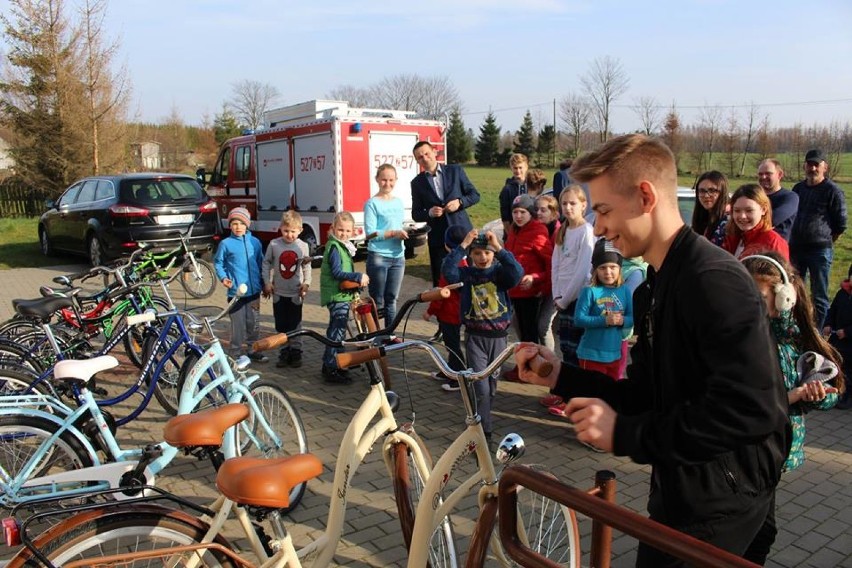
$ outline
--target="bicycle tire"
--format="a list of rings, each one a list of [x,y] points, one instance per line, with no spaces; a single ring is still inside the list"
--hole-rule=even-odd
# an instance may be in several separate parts
[[[13,340],[19,335],[41,330],[42,329],[40,325],[30,320],[19,318],[21,317],[14,317],[0,325],[0,338]]]
[[[7,478],[2,480],[7,483],[20,475],[24,467],[28,465],[43,442],[56,434],[60,426],[53,422],[38,416],[14,415],[0,416],[0,469]],[[40,477],[53,472],[62,472],[92,466],[94,461],[79,440],[67,431],[60,433],[56,440],[38,460],[31,477]],[[0,503],[7,502],[8,496],[4,494],[0,496]]]
[[[184,392],[186,380],[192,369],[198,361],[200,357],[196,352],[190,351],[186,356],[181,366],[178,382],[177,391],[179,395]],[[204,401],[191,410],[195,412],[207,408],[221,406],[228,403],[226,393],[221,389],[216,389],[207,394]],[[197,384],[193,386],[193,395],[199,390]],[[215,377],[218,371],[214,365],[212,371]],[[210,374],[204,374],[205,379],[209,380]]]
[[[236,428],[236,445],[241,455],[269,458],[278,458],[307,453],[308,449],[307,435],[300,415],[287,394],[276,384],[270,381],[260,380],[250,385],[249,392],[283,445],[276,447],[256,419],[254,412]],[[301,483],[290,490],[289,505],[285,512],[292,510],[298,505],[304,494],[307,483]],[[246,434],[247,429],[251,431],[252,436],[258,440],[264,447],[258,447]]]
[[[518,487],[518,525],[518,532],[527,547],[566,568],[580,568],[580,537],[575,511],[559,503],[525,488]],[[518,566],[513,562],[511,566]]]
[[[130,360],[136,367],[141,369],[145,360],[143,349],[144,337],[144,327],[138,326],[134,326],[122,339],[125,352]],[[153,307],[159,312],[166,312],[171,309],[170,304],[164,299],[158,296],[151,295],[151,305],[142,307]],[[155,321],[152,325],[157,325]],[[125,321],[122,325],[126,325]]]
[[[6,368],[0,369],[0,396],[9,396],[21,394],[39,394],[53,396],[58,396],[47,381],[43,381],[33,386],[33,382],[38,378],[24,367],[14,368],[10,364],[10,368]]]
[[[153,375],[154,367],[149,371],[145,379],[149,389],[154,388],[153,393],[158,402],[165,411],[172,416],[177,416],[180,396],[180,374],[185,357],[180,348],[167,361],[159,375],[154,379]],[[157,342],[159,336],[147,335],[143,343],[143,361],[148,361]],[[161,345],[158,356],[162,357],[174,342],[182,339],[180,331],[173,326],[168,331],[169,345]]]
[[[393,473],[392,478],[394,494],[406,548],[410,550],[415,518],[415,513],[425,485],[425,480],[411,457],[411,453],[407,445],[402,443],[394,443],[390,452]],[[430,537],[428,565],[432,568],[455,568],[459,566],[452,520],[448,515],[439,525]]]
[[[120,510],[99,509],[76,514],[49,529],[33,541],[34,546],[55,565],[62,566],[74,560],[102,558],[108,555],[124,555],[121,567],[153,566],[159,560],[155,559],[140,560],[138,564],[126,556],[134,552],[163,549],[164,557],[169,547],[196,544],[202,541],[207,529],[205,523],[182,512],[155,505],[138,505],[133,507]],[[236,566],[226,555],[218,551],[205,549],[198,565],[210,568],[232,568]],[[8,566],[41,566],[29,550],[24,549]],[[217,535],[213,541],[233,551],[232,545],[221,535]],[[178,560],[172,553],[168,553],[170,559]]]
[[[196,257],[195,261],[198,267],[198,275],[196,275],[190,262],[181,268],[182,272],[180,280],[181,286],[192,297],[198,299],[203,299],[212,295],[215,291],[218,280],[215,273],[215,269],[210,262]]]
[[[23,367],[37,376],[41,375],[45,370],[45,362],[28,351],[23,347],[12,341],[0,338],[0,368],[9,369],[17,369]],[[52,366],[52,360],[49,365]]]

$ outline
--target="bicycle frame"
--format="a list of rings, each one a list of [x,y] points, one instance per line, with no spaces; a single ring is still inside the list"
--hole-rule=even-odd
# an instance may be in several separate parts
[[[135,468],[143,451],[138,448],[126,450],[121,447],[113,434],[93,394],[87,388],[74,390],[79,407],[74,410],[55,399],[41,395],[23,395],[0,399],[0,415],[36,416],[56,424],[58,430],[37,449],[16,480],[10,480],[7,472],[0,470],[0,501],[21,502],[34,499],[25,488],[38,487],[36,495],[39,499],[50,496],[81,494],[103,489],[120,487],[121,475]],[[180,398],[179,414],[189,413],[214,390],[221,388],[229,402],[241,402],[248,405],[253,415],[273,442],[280,446],[281,441],[265,419],[263,413],[251,395],[249,387],[260,378],[257,374],[236,376],[231,369],[231,362],[222,347],[219,339],[213,334],[213,340],[190,371]],[[64,431],[74,436],[88,453],[95,467],[85,468],[29,479],[36,466]],[[89,439],[76,425],[88,415],[93,419],[107,455],[115,464],[102,464],[95,448]],[[177,449],[161,441],[162,454],[145,467],[145,476],[150,485],[155,477],[177,454]],[[236,444],[236,430],[232,429],[223,439],[222,450],[225,457],[235,457],[239,453]],[[165,326],[158,338],[158,345],[167,338],[172,323],[176,322],[184,336],[188,338],[185,326],[177,313],[172,311],[169,315],[170,325]],[[156,366],[155,373],[159,373],[165,363],[184,342],[176,340]],[[270,448],[264,447],[244,423],[241,427],[250,441],[265,452]],[[153,349],[146,368],[152,364],[158,349]],[[152,388],[146,394],[146,400],[150,400]],[[85,488],[80,488],[81,482],[87,482]],[[196,385],[204,385],[195,393]],[[213,373],[214,366],[219,370],[218,374]],[[209,329],[211,320],[205,320]]]

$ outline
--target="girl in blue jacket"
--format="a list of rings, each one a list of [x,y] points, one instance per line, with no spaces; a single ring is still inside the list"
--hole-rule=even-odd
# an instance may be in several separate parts
[[[632,294],[623,284],[621,272],[622,258],[621,253],[604,239],[600,239],[595,245],[592,257],[592,284],[581,291],[576,304],[574,324],[585,330],[577,351],[581,368],[599,371],[617,380],[621,378],[619,373],[622,354],[622,344],[632,332],[633,320]]]

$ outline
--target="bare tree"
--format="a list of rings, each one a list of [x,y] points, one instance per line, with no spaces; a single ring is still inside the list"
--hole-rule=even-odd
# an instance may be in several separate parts
[[[589,124],[592,112],[592,107],[589,101],[583,97],[575,93],[571,93],[562,98],[559,104],[560,112],[560,118],[563,122],[572,140],[574,155],[579,155],[581,148],[581,140],[582,134],[587,128]]]
[[[241,123],[247,128],[256,129],[263,125],[263,114],[281,96],[277,88],[272,85],[253,80],[246,79],[232,85],[232,95],[227,104]]]
[[[674,101],[671,107],[667,113],[663,122],[662,131],[661,135],[663,140],[673,153],[675,157],[676,164],[679,170],[680,160],[680,152],[682,147],[683,129],[680,117],[677,111]]]
[[[356,87],[352,85],[341,85],[324,94],[327,99],[339,101],[347,101],[352,107],[366,107],[373,106],[370,89]]]
[[[728,175],[734,177],[735,171],[739,156],[741,133],[738,114],[736,108],[732,106],[725,120],[725,128],[721,135],[722,148],[727,169]]]
[[[601,142],[607,142],[610,126],[610,115],[611,107],[615,100],[625,93],[629,85],[629,79],[620,61],[609,56],[605,56],[594,60],[585,74],[580,77],[580,81],[585,93],[592,102],[595,113],[594,115],[600,134]]]
[[[377,108],[412,111],[422,118],[435,119],[441,119],[454,108],[462,106],[462,102],[458,93],[448,76],[430,77],[423,77],[413,74],[402,74],[383,78],[380,82],[369,88],[370,99]]]
[[[746,160],[754,144],[759,126],[758,124],[760,119],[759,115],[760,111],[760,107],[753,102],[748,107],[745,119],[745,129],[741,164],[739,174],[742,177],[745,173]]]
[[[661,109],[655,98],[650,96],[643,96],[633,99],[634,104],[631,108],[638,117],[642,123],[643,131],[648,136],[652,135],[660,126]]]
[[[126,110],[130,92],[126,69],[121,68],[115,73],[111,72],[112,60],[118,50],[118,42],[112,41],[104,42],[103,23],[107,7],[106,0],[86,0],[80,8],[83,57],[85,72],[83,76],[88,136],[91,147],[91,173],[96,174],[101,173],[103,164],[107,170],[116,170],[124,159]],[[102,157],[104,151],[108,154]]]
[[[699,122],[699,147],[695,150],[699,156],[698,161],[698,168],[704,170],[712,168],[713,155],[717,141],[723,115],[723,110],[719,105],[701,107]],[[706,155],[706,160],[702,158]]]

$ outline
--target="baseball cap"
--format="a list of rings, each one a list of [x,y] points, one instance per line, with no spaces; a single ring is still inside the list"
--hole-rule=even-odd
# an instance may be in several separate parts
[[[805,162],[813,162],[817,163],[822,162],[828,162],[822,150],[818,149],[810,149],[806,154],[805,158]]]

